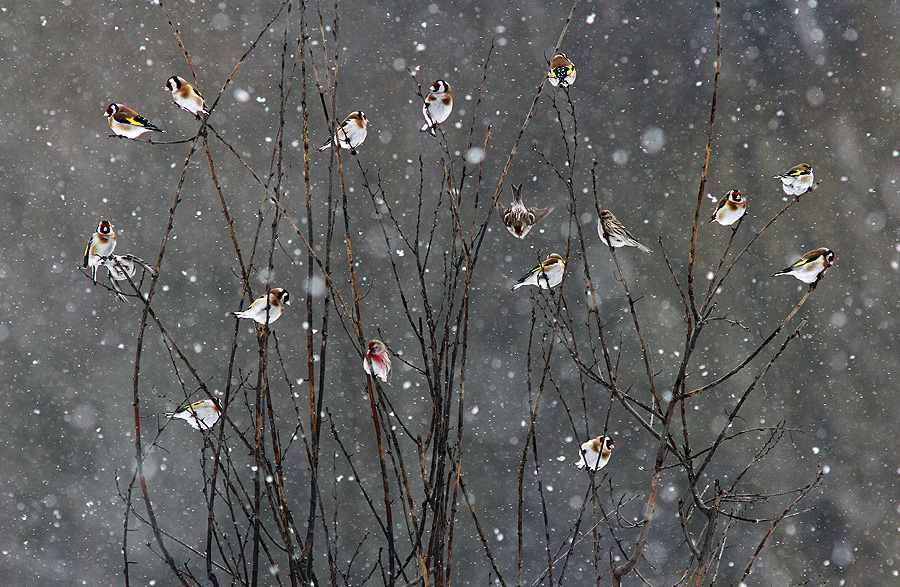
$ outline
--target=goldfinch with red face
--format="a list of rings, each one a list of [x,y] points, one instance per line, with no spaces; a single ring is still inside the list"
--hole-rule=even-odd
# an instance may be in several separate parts
[[[390,352],[385,344],[381,340],[373,339],[368,344],[367,351],[364,357],[363,366],[366,373],[381,379],[383,382],[387,382],[391,371],[391,361]]]
[[[524,239],[534,226],[553,211],[554,206],[550,206],[546,208],[535,208],[537,207],[526,208],[521,197],[522,184],[518,186],[512,185],[514,200],[510,207],[508,208],[498,201],[497,207],[501,220],[511,234],[517,238]]]
[[[264,294],[256,299],[246,311],[232,312],[232,315],[238,318],[242,318],[251,319],[261,325],[265,325],[267,313],[270,324],[275,322],[281,316],[286,305],[290,305],[290,296],[288,292],[282,288],[274,288],[269,292],[268,296]]]
[[[635,247],[648,254],[651,253],[650,249],[637,241],[624,226],[609,210],[602,210],[598,222],[598,233],[602,242],[614,248],[629,246]]]
[[[83,262],[83,267],[86,268],[90,267],[93,282],[96,283],[97,272],[104,259],[112,254],[116,246],[116,235],[110,223],[103,219],[99,224],[97,230],[91,237],[85,250]]]
[[[709,222],[717,222],[724,226],[729,226],[733,225],[743,217],[746,211],[747,205],[746,201],[742,196],[740,190],[729,190],[718,202]]]
[[[772,177],[778,179],[782,182],[782,186],[785,193],[797,197],[814,188],[814,177],[812,169],[807,163],[802,163],[781,174]]]
[[[591,470],[599,470],[606,466],[609,461],[611,456],[611,452],[614,447],[614,443],[613,439],[607,436],[599,436],[586,442],[581,445],[581,459],[575,464],[579,468],[587,468]]]
[[[369,122],[365,114],[361,111],[357,111],[350,114],[339,126],[331,140],[319,147],[318,151],[324,151],[330,148],[334,145],[338,145],[344,149],[350,149],[355,155],[355,149],[365,141],[367,134],[367,126]]]
[[[173,419],[183,419],[193,428],[199,430],[209,430],[217,423],[221,416],[221,412],[217,402],[211,399],[205,399],[190,404],[171,413],[166,413],[166,416]]]
[[[208,114],[204,108],[205,104],[204,100],[200,92],[191,84],[179,76],[172,76],[167,81],[164,88],[171,93],[175,104],[198,117],[202,115]]]
[[[551,85],[555,87],[560,86],[565,88],[571,86],[575,81],[577,73],[573,64],[565,54],[561,53],[554,56],[549,66],[548,79]]]
[[[834,252],[827,248],[819,248],[805,254],[799,259],[789,266],[781,271],[775,273],[773,276],[790,275],[803,282],[809,284],[815,284],[824,274],[827,269],[833,265],[835,257]]]
[[[565,261],[559,254],[550,254],[546,260],[522,277],[511,289],[514,291],[519,288],[529,285],[533,285],[543,289],[551,289],[559,285],[563,279],[565,268]]]
[[[426,121],[424,125],[420,128],[420,132],[429,132],[432,136],[436,136],[436,129],[437,125],[443,123],[450,116],[453,106],[453,102],[451,94],[451,89],[448,83],[443,80],[437,80],[432,85],[423,105],[423,114]]]
[[[163,133],[165,131],[157,127],[131,109],[124,105],[115,103],[111,103],[107,108],[104,115],[109,119],[109,125],[111,130],[117,135],[126,137],[132,139],[136,138],[147,132],[153,131]]]

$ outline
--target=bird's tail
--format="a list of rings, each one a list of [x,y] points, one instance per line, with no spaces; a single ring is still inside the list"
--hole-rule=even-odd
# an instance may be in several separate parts
[[[322,152],[328,149],[332,146],[332,140],[330,140],[324,144],[320,147],[318,149],[319,152]]]

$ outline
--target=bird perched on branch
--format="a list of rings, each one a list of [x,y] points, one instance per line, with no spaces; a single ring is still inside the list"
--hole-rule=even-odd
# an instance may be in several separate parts
[[[773,276],[790,275],[803,282],[809,284],[815,284],[824,274],[827,269],[833,265],[835,256],[832,250],[823,247],[816,249],[805,254],[799,259],[786,268],[773,274]]]
[[[361,111],[357,111],[352,113],[340,124],[332,138],[318,149],[319,152],[324,151],[333,146],[338,145],[344,149],[350,149],[355,155],[355,149],[365,141],[367,134],[367,126],[369,122],[365,114]]]
[[[581,445],[581,457],[579,461],[575,463],[578,468],[583,468],[587,467],[591,470],[599,470],[606,466],[609,461],[611,456],[611,452],[614,447],[614,440],[608,436],[599,436],[586,442]]]
[[[534,226],[553,211],[554,206],[539,209],[535,207],[526,208],[522,200],[521,194],[522,184],[518,186],[512,185],[512,191],[515,199],[509,208],[505,207],[502,203],[498,201],[497,207],[501,220],[511,234],[522,240],[531,230]]]
[[[629,246],[635,247],[648,254],[651,253],[650,249],[637,241],[624,226],[609,210],[602,210],[598,220],[598,233],[602,242],[614,248]]]
[[[145,118],[123,104],[111,103],[107,108],[104,115],[109,119],[109,125],[111,130],[117,135],[129,138],[134,139],[147,132],[153,131],[162,133],[166,132],[152,124]]]
[[[518,281],[511,289],[514,290],[527,285],[533,285],[545,289],[551,289],[557,286],[562,282],[565,270],[565,261],[559,254],[550,254],[546,260],[534,268],[521,278]]]
[[[553,87],[561,86],[566,88],[572,85],[575,81],[577,73],[573,64],[565,54],[561,53],[554,56],[549,67],[548,80]]]
[[[364,369],[367,374],[380,378],[383,382],[387,382],[390,374],[392,365],[391,361],[390,352],[384,342],[373,338],[368,344],[367,351],[364,357],[363,364]]]
[[[436,129],[437,125],[445,122],[452,112],[453,104],[451,89],[448,83],[439,79],[432,84],[423,104],[423,114],[426,121],[424,125],[420,128],[420,132],[429,132],[432,136],[436,136]]]
[[[131,254],[125,255],[110,255],[101,259],[100,263],[108,268],[109,278],[116,293],[120,300],[127,301],[126,297],[118,284],[119,281],[123,281],[135,277],[138,266],[148,272],[154,277],[157,273],[155,269],[145,261]]]
[[[174,102],[177,106],[197,116],[209,114],[205,109],[204,98],[197,88],[179,76],[172,76],[167,81],[165,85],[165,89],[172,93]]]
[[[773,176],[774,179],[778,179],[782,182],[782,186],[785,193],[797,197],[814,188],[814,177],[812,168],[807,163],[801,163],[782,174]]]
[[[210,430],[218,421],[221,415],[221,411],[216,401],[208,398],[190,404],[171,413],[166,413],[166,416],[172,419],[183,419],[192,427],[198,430]]]
[[[717,222],[724,226],[728,226],[733,225],[743,217],[746,211],[747,205],[746,201],[739,190],[729,190],[718,202],[709,222]]]
[[[290,305],[290,293],[282,288],[274,288],[266,296],[265,294],[257,298],[246,311],[232,312],[235,317],[251,319],[261,325],[265,325],[267,313],[270,324],[275,322],[281,316],[286,305]]]
[[[116,246],[116,235],[110,222],[103,220],[99,224],[97,230],[90,238],[84,253],[83,265],[84,269],[90,267],[92,279],[95,284],[98,270],[104,259],[112,254]]]

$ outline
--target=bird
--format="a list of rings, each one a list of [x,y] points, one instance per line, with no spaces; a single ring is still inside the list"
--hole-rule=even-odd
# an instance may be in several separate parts
[[[205,109],[204,98],[198,89],[184,79],[179,76],[172,76],[167,81],[164,87],[167,91],[172,92],[174,103],[183,109],[197,116],[209,114]]]
[[[147,132],[152,131],[164,133],[165,131],[157,127],[133,110],[122,104],[112,103],[107,108],[104,115],[109,119],[109,125],[111,130],[117,135],[129,138],[134,139]]]
[[[378,378],[380,378],[383,382],[387,382],[391,371],[391,361],[390,352],[385,344],[381,340],[374,339],[368,342],[367,350],[363,362],[363,366],[366,373],[370,375],[374,374]]]
[[[355,155],[355,149],[365,141],[367,134],[367,126],[369,122],[365,114],[361,111],[357,111],[352,113],[340,124],[333,137],[327,142],[317,149],[320,151],[324,151],[334,145],[338,145],[344,149],[350,149]]]
[[[112,254],[116,246],[116,235],[110,222],[101,219],[96,232],[90,238],[84,253],[83,267],[86,268],[90,267],[91,271],[92,280],[96,285],[96,279],[98,270],[104,259]]]
[[[637,241],[624,226],[609,210],[602,210],[598,220],[598,233],[602,242],[614,248],[629,246],[635,247],[648,254],[651,253],[650,249]]]
[[[773,276],[790,275],[807,284],[815,284],[824,274],[827,269],[833,265],[835,256],[832,250],[823,247],[808,252],[792,264],[784,269],[773,274]]]
[[[747,205],[746,201],[739,190],[729,190],[718,202],[709,222],[717,222],[724,226],[731,226],[738,222],[744,215],[746,211]]]
[[[581,445],[581,457],[579,461],[575,463],[578,468],[583,468],[587,467],[592,470],[599,470],[606,466],[609,461],[614,444],[613,439],[608,436],[599,436],[586,442]]]
[[[565,268],[565,261],[560,255],[555,253],[549,255],[547,259],[539,265],[534,268],[521,278],[511,287],[512,292],[521,287],[528,285],[534,285],[544,289],[551,289],[559,285],[563,279]]]
[[[118,284],[119,281],[123,281],[134,277],[139,267],[148,272],[154,277],[157,273],[155,269],[145,261],[131,254],[125,255],[110,255],[101,259],[100,264],[108,268],[109,278],[118,297],[123,301],[128,301]]]
[[[575,81],[577,73],[573,64],[565,54],[561,53],[554,56],[549,66],[548,79],[553,87],[561,86],[565,88],[571,86]]]
[[[814,177],[812,168],[807,163],[801,163],[782,174],[773,176],[774,179],[779,179],[782,183],[783,190],[788,195],[799,196],[814,188]]]
[[[190,404],[171,413],[166,413],[166,416],[173,419],[183,419],[192,427],[198,430],[208,430],[220,420],[221,411],[216,401],[208,398]]]
[[[282,288],[274,288],[270,292],[259,297],[254,301],[246,311],[232,312],[235,317],[251,319],[261,325],[266,324],[266,316],[268,311],[269,324],[274,323],[282,314],[285,305],[290,305],[290,293]]]
[[[446,81],[438,79],[432,84],[423,104],[423,114],[426,121],[424,125],[420,128],[420,132],[429,132],[432,136],[436,136],[436,129],[437,125],[445,122],[452,112],[453,104],[450,85]]]
[[[524,206],[521,195],[522,184],[518,186],[512,185],[514,200],[510,207],[508,208],[498,201],[497,205],[497,209],[503,223],[511,234],[520,239],[524,239],[534,226],[554,210],[554,206],[539,209],[535,207],[527,208]]]

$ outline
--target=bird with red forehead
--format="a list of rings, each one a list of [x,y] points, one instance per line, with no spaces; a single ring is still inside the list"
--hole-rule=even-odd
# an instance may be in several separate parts
[[[381,340],[373,339],[368,344],[367,351],[364,357],[363,366],[366,373],[381,379],[383,382],[387,382],[391,371],[391,361],[390,352],[385,344]]]

